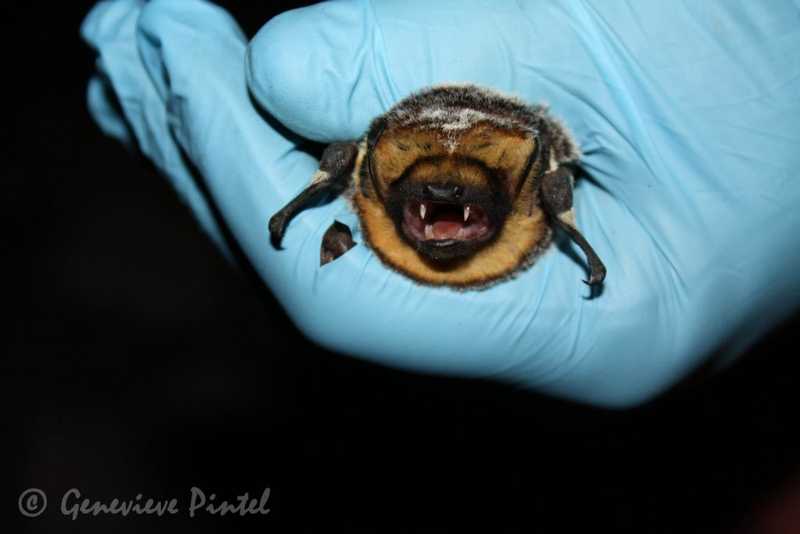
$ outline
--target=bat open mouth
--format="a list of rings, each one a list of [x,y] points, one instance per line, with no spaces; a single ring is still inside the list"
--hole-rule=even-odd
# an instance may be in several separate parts
[[[491,237],[494,232],[493,226],[485,210],[479,205],[475,203],[465,203],[418,200],[410,200],[405,205],[403,213],[403,221],[402,228],[408,237],[418,242],[437,247],[445,247],[467,242],[478,243],[486,240]]]
[[[426,182],[415,180],[402,180],[392,185],[386,203],[386,209],[402,238],[426,259],[431,260],[436,267],[444,269],[452,268],[461,260],[466,259],[491,242],[498,234],[511,208],[503,190],[495,191],[489,187],[478,187],[451,181]]]

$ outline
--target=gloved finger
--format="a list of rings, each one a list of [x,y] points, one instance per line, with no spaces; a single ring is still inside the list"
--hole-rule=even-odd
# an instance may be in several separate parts
[[[97,3],[80,26],[82,37],[98,54],[96,67],[99,73],[90,82],[87,96],[90,112],[104,131],[132,146],[134,136],[139,147],[169,179],[179,196],[190,208],[201,227],[225,256],[231,261],[232,255],[208,203],[186,165],[169,131],[166,118],[166,110],[142,64],[136,48],[135,35],[137,23],[145,2],[133,0],[116,0]]]
[[[521,73],[516,62],[517,54],[529,52],[528,57],[549,57],[534,50],[544,42],[530,37],[537,25],[520,18],[519,10],[510,2],[497,2],[490,5],[472,0],[431,2],[412,0],[408,2],[363,2],[349,1],[324,3],[284,13],[270,20],[253,39],[248,50],[248,78],[253,95],[280,121],[303,136],[325,142],[359,137],[364,131],[370,120],[413,91],[429,85],[448,82],[470,82],[516,93],[531,101],[550,100],[548,91],[531,91],[532,86],[517,78]],[[553,30],[556,43],[546,45],[554,47],[568,37]]]
[[[122,111],[116,104],[117,100],[113,92],[113,87],[103,75],[96,75],[91,78],[87,87],[87,103],[91,116],[106,135],[114,138],[130,149],[135,148],[135,135],[126,120]]]
[[[186,156],[197,169],[232,234],[252,264],[266,281],[291,274],[296,267],[296,258],[289,254],[278,254],[269,243],[267,219],[295,194],[299,185],[307,182],[318,164],[313,157],[297,149],[294,139],[288,138],[265,121],[249,96],[244,78],[245,38],[233,18],[221,8],[208,1],[150,1],[145,7],[139,21],[137,38],[139,54],[163,107],[173,136]],[[300,215],[285,236],[284,245],[311,257],[319,255],[319,245],[314,246],[305,225],[320,226],[325,218],[330,218],[332,205]],[[272,286],[279,299],[292,299],[294,287],[277,283]]]

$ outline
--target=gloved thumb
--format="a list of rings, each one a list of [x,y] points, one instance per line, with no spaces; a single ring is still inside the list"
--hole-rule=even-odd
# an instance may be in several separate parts
[[[251,92],[259,103],[280,122],[302,136],[324,142],[359,137],[365,129],[370,118],[381,113],[384,107],[380,97],[386,77],[375,66],[375,56],[379,54],[369,43],[378,38],[365,3],[340,2],[323,4],[286,12],[274,18],[261,29],[249,45],[246,64],[248,84]]]

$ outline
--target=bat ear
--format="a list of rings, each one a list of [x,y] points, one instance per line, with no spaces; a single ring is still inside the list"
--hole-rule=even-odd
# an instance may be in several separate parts
[[[519,192],[530,175],[532,180],[542,175],[545,170],[546,162],[539,163],[536,177],[531,176],[532,171],[537,162],[540,162],[543,154],[546,150],[543,150],[542,137],[534,132],[529,134],[533,146],[528,149],[528,153],[524,164],[519,170],[516,180],[516,192]]]
[[[372,189],[380,201],[384,201],[382,190],[379,183],[375,167],[375,149],[386,127],[386,118],[380,117],[374,120],[366,136],[366,160],[368,178]],[[361,190],[365,197],[369,198],[370,196],[365,187],[366,184],[362,183]]]
[[[536,144],[535,149],[531,154],[521,175],[518,184],[517,196],[528,181],[532,181],[534,190],[540,187],[543,176],[549,171],[550,153],[550,147],[546,140],[546,136],[539,133],[534,134]],[[536,195],[532,194],[527,214],[532,215],[534,208]]]
[[[370,150],[374,149],[387,125],[387,120],[383,117],[377,117],[371,124],[366,136],[367,148]]]

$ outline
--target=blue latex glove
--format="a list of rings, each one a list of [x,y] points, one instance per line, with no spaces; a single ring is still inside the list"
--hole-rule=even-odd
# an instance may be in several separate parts
[[[340,1],[289,12],[270,21],[249,45],[235,23],[221,8],[197,1],[122,1],[100,3],[84,22],[83,35],[99,52],[101,76],[90,84],[89,105],[99,124],[110,134],[129,142],[134,137],[183,195],[208,233],[225,249],[224,241],[180,154],[179,146],[199,170],[235,239],[299,328],[310,338],[331,349],[393,366],[507,380],[556,395],[605,406],[627,406],[646,400],[676,382],[722,347],[724,356],[736,356],[800,302],[800,180],[800,11],[792,0],[688,3],[610,0],[505,2],[470,0]],[[517,94],[530,102],[546,101],[573,130],[585,154],[582,163],[593,179],[581,182],[575,192],[578,226],[609,268],[602,296],[588,300],[582,265],[554,247],[519,277],[481,292],[422,287],[384,267],[363,244],[321,269],[318,264],[321,235],[335,218],[350,225],[360,243],[357,220],[341,200],[302,213],[291,223],[281,252],[270,247],[266,220],[307,184],[318,163],[296,147],[297,138],[273,128],[257,112],[247,90],[290,131],[320,142],[360,137],[371,119],[417,88],[449,81],[469,81]],[[112,93],[121,101],[123,118],[108,101]]]

